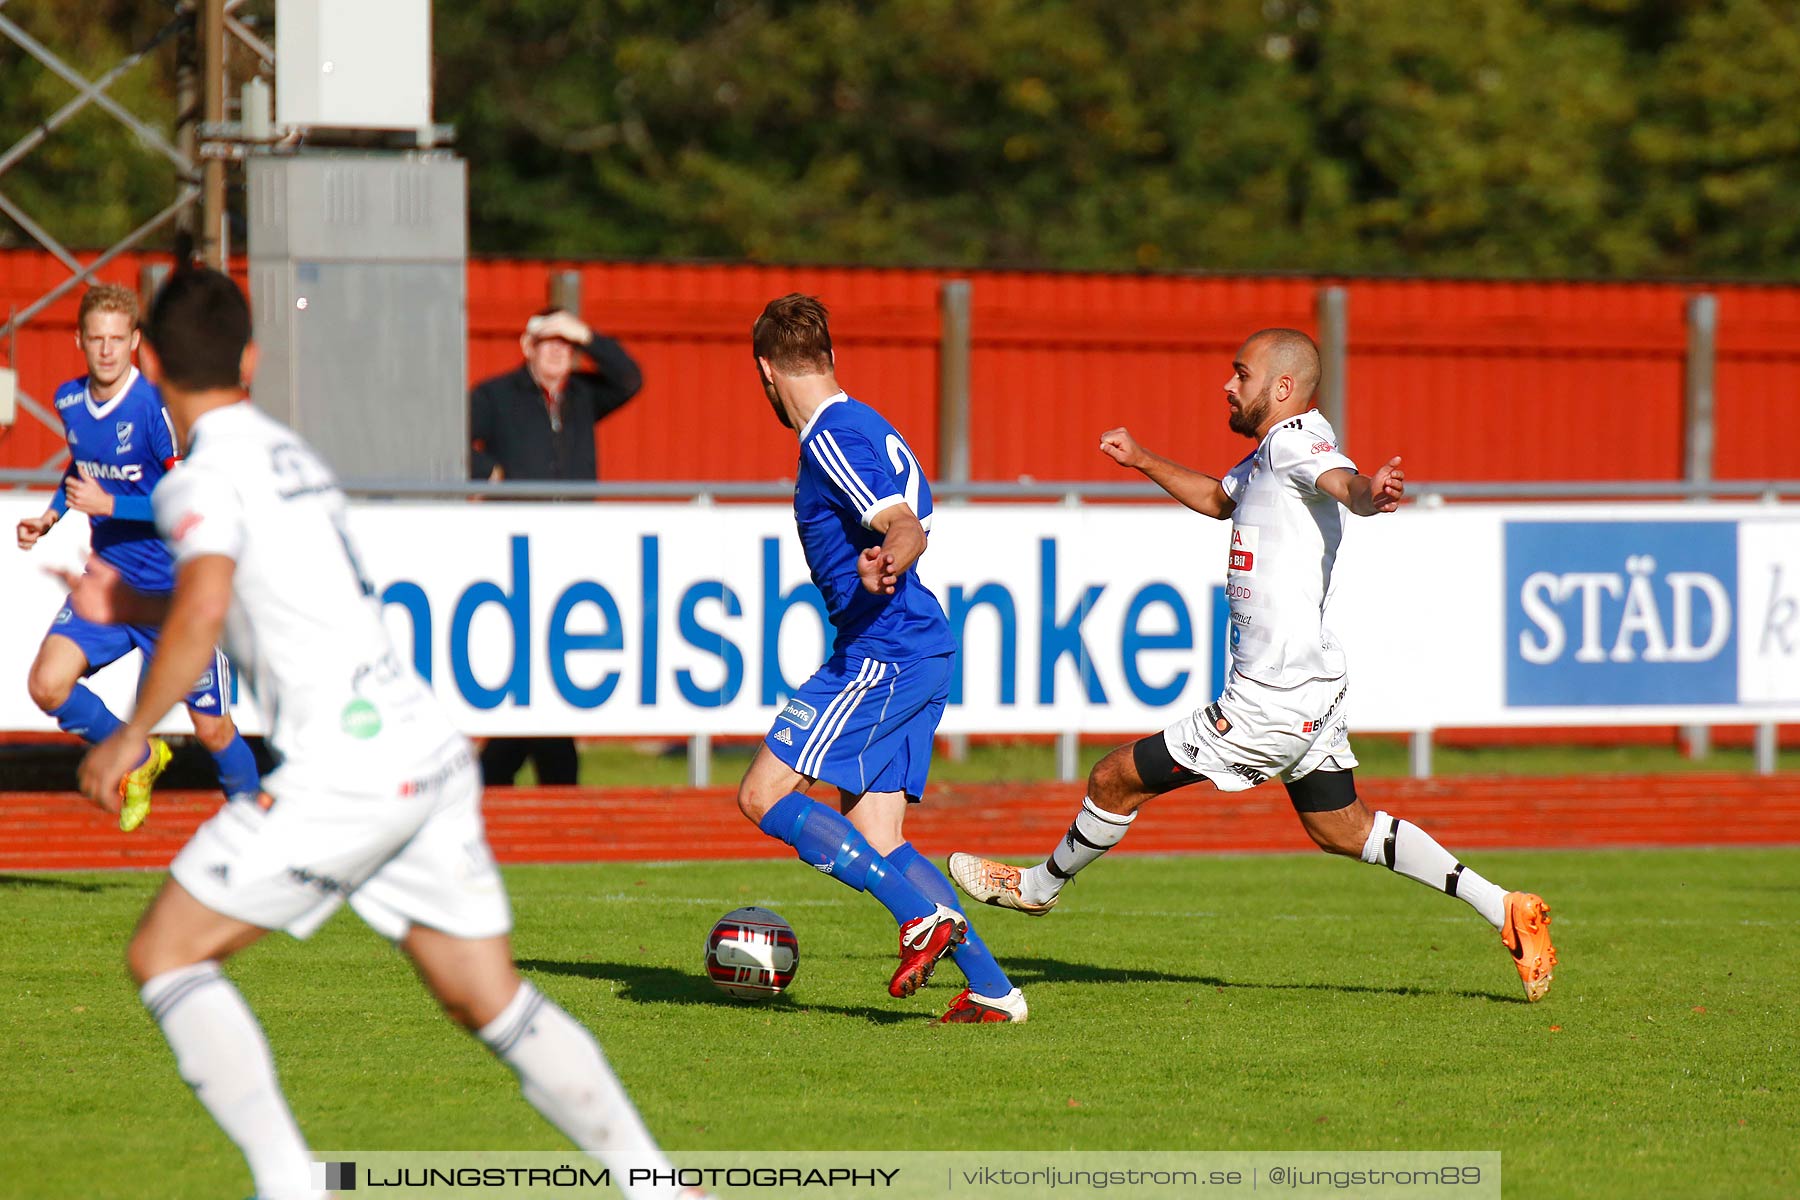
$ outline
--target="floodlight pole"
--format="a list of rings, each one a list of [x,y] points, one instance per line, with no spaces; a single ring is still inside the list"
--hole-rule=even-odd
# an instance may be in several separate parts
[[[969,280],[958,279],[942,282],[939,291],[940,334],[939,349],[938,481],[951,483],[967,483],[970,478],[970,450],[972,284]]]
[[[225,121],[225,0],[203,0],[202,33],[204,76],[204,122],[216,129]],[[199,251],[204,261],[215,269],[225,270],[229,255],[225,194],[225,161],[218,156],[209,156],[202,162],[202,213]]]
[[[199,62],[197,20],[188,19],[184,9],[183,24],[176,41],[174,86],[175,90],[175,141],[177,149],[190,166],[180,172],[183,185],[192,186],[201,182],[192,169],[198,162],[199,139],[198,128],[201,121],[201,71]],[[199,205],[183,211],[178,218],[176,228],[197,237],[196,225],[201,221]]]
[[[970,480],[970,449],[972,282],[964,278],[944,281],[939,287],[939,348],[938,467],[936,477],[939,482],[963,484]],[[965,762],[968,756],[969,744],[967,733],[945,734],[946,753],[952,762]]]
[[[565,269],[552,272],[548,278],[547,296],[548,304],[582,318],[583,291],[581,273],[577,270]]]
[[[1685,314],[1687,345],[1684,376],[1684,472],[1687,482],[1708,484],[1713,480],[1715,435],[1715,383],[1718,310],[1716,295],[1701,293],[1688,298]],[[1707,757],[1711,749],[1711,727],[1696,722],[1683,727],[1682,736],[1687,757],[1696,760]]]
[[[1321,377],[1318,389],[1318,406],[1336,433],[1338,449],[1345,450],[1348,443],[1347,347],[1349,315],[1349,299],[1346,287],[1335,285],[1319,289],[1316,300],[1318,335],[1317,343],[1321,354]]]

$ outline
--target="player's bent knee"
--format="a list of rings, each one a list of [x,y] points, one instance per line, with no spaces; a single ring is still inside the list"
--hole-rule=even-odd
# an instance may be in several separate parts
[[[762,818],[778,798],[764,795],[761,789],[753,787],[747,779],[740,787],[737,796],[737,801],[740,812],[753,823],[760,824]]]
[[[34,667],[28,677],[27,688],[32,701],[42,712],[50,713],[68,701],[75,683],[74,678],[61,678],[61,673]]]
[[[27,677],[27,692],[40,710],[49,713],[65,704],[88,666],[85,653],[66,637],[53,633],[45,638],[30,666]]]
[[[496,1006],[490,1003],[480,1003],[472,996],[446,993],[434,990],[434,994],[446,1016],[458,1026],[470,1032],[478,1032],[504,1010],[504,1004]]]
[[[157,958],[145,944],[140,930],[139,935],[133,937],[127,945],[125,959],[128,972],[136,984],[140,987],[161,972],[157,970]]]
[[[196,738],[209,753],[218,753],[229,747],[237,734],[234,722],[228,717],[208,716],[190,710]]]
[[[139,987],[161,974],[212,959],[223,960],[229,950],[198,945],[148,927],[141,927],[126,948],[126,967]]]
[[[176,946],[166,940],[148,936],[141,929],[126,947],[126,966],[133,980],[140,986],[162,974],[204,961],[206,957],[180,953]]]
[[[426,985],[449,1018],[466,1029],[476,1032],[500,1015],[516,995],[521,982],[511,956],[510,939],[504,935],[488,938],[464,938],[414,924],[400,940],[401,948],[411,957]]]
[[[1114,750],[1101,759],[1089,773],[1086,796],[1099,808],[1123,814],[1133,811],[1144,799],[1142,782],[1132,765],[1133,746],[1128,745]]]
[[[739,784],[737,797],[739,809],[748,820],[760,824],[763,816],[785,796],[797,790],[804,791],[808,782],[770,752],[768,746],[761,746]]]
[[[126,966],[140,984],[168,971],[207,961],[221,962],[257,941],[265,932],[264,928],[223,914],[206,906],[171,877],[145,912],[126,949]]]
[[[1306,832],[1317,848],[1328,854],[1347,855],[1360,852],[1360,844],[1354,852],[1347,847],[1344,839],[1338,836],[1335,830],[1324,828],[1312,822],[1303,822]]]

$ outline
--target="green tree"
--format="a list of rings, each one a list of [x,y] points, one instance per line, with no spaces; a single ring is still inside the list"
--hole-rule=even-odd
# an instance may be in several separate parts
[[[436,109],[470,162],[472,239],[476,250],[517,254],[1056,267],[1613,276],[1697,273],[1794,279],[1800,266],[1800,24],[1788,0],[1205,0],[463,0],[435,5]],[[0,187],[72,245],[113,240],[174,195],[173,169],[109,119],[90,112],[4,177]],[[150,35],[175,7],[118,0],[13,0],[4,11],[93,75]],[[0,142],[11,144],[73,93],[19,50],[0,45]],[[173,46],[165,46],[114,93],[166,132],[173,123]],[[22,240],[0,217],[0,245]]]
[[[1219,244],[1245,253],[1250,214],[1219,222],[1218,210],[1284,187],[1289,162],[1309,141],[1287,65],[1254,53],[1261,7],[1248,0],[1212,7],[1104,3],[958,3],[947,0],[778,6],[727,1],[717,5],[593,5],[564,22],[546,2],[512,14],[559,29],[522,60],[495,62],[472,29],[438,22],[439,83],[466,152],[483,165],[473,201],[478,243],[586,253],[1090,266],[1155,265]]]
[[[1648,182],[1641,195],[1645,223],[1654,243],[1658,269],[1673,273],[1795,278],[1800,260],[1800,18],[1792,4],[1750,0],[1726,0],[1687,11],[1680,31],[1646,82],[1643,121],[1632,130],[1631,146]]]
[[[1316,35],[1317,138],[1329,185],[1320,190],[1318,226],[1345,240],[1344,266],[1366,270],[1448,270],[1486,275],[1602,274],[1655,269],[1650,247],[1640,232],[1619,223],[1631,203],[1616,170],[1637,106],[1626,47],[1614,31],[1567,17],[1556,21],[1542,6],[1510,0],[1406,6],[1364,0],[1336,5]]]

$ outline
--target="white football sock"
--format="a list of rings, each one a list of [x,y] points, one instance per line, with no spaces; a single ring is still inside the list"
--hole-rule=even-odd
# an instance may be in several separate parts
[[[212,960],[158,974],[142,986],[140,997],[173,1049],[179,1073],[222,1130],[241,1150],[250,1168],[259,1200],[311,1200],[324,1194],[312,1187],[312,1158],[279,1087],[270,1051],[259,1025],[240,994]]]
[[[1460,863],[1427,833],[1412,824],[1378,811],[1361,855],[1364,863],[1385,865],[1395,872],[1466,901],[1497,929],[1503,924],[1505,891]]]
[[[546,1119],[576,1145],[604,1163],[628,1200],[675,1196],[681,1191],[672,1180],[672,1164],[661,1152],[591,1034],[568,1013],[523,980],[511,1003],[476,1035],[519,1076],[522,1094]],[[659,1172],[664,1178],[634,1185],[630,1180],[631,1167]]]
[[[1084,798],[1082,806],[1070,828],[1044,863],[1021,872],[1021,898],[1032,905],[1045,903],[1057,896],[1066,881],[1121,841],[1137,814],[1123,815],[1109,812],[1095,806],[1090,798]]]

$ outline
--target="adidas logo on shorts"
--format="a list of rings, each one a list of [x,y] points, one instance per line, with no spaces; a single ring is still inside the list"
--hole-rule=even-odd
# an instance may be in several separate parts
[[[784,726],[776,732],[774,740],[789,746],[793,745],[790,729]]]

